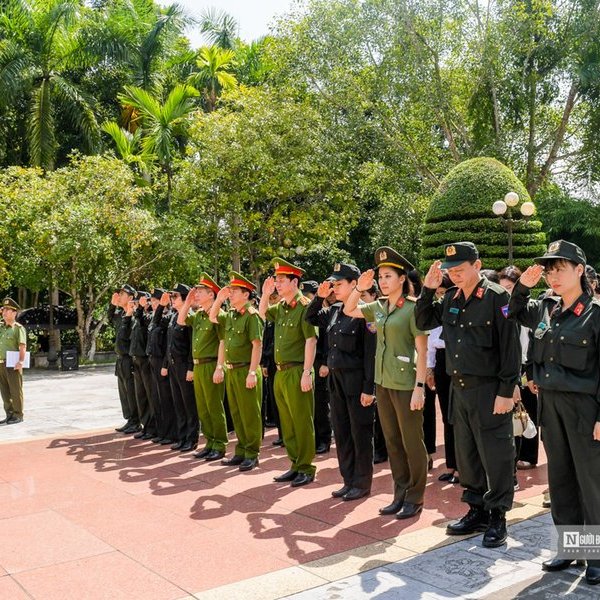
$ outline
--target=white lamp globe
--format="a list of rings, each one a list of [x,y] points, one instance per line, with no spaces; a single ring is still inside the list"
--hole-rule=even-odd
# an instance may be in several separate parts
[[[505,214],[507,210],[507,205],[504,200],[500,200],[493,203],[492,210],[495,215],[500,216]]]
[[[519,197],[517,193],[513,192],[509,192],[504,196],[504,201],[508,206],[513,207],[517,205],[519,201]]]
[[[524,202],[521,207],[520,210],[523,216],[528,217],[532,216],[534,214],[535,210],[535,205],[531,202]]]

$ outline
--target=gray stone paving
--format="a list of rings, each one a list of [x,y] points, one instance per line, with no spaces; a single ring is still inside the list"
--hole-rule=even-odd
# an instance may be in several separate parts
[[[21,440],[34,437],[64,433],[111,428],[123,423],[117,388],[117,379],[114,375],[114,365],[96,367],[88,367],[79,371],[59,372],[40,370],[24,371],[24,412],[25,418],[23,423],[7,426],[0,426],[0,442]],[[3,417],[5,412],[0,409]]]
[[[402,599],[444,600],[457,598],[506,600],[516,598],[535,600],[556,600],[567,597],[571,600],[599,600],[600,589],[587,585],[583,579],[584,567],[574,567],[560,573],[544,573],[541,569],[541,563],[551,556],[551,518],[548,513],[519,523],[510,527],[510,537],[506,546],[496,549],[486,549],[481,546],[481,536],[454,543],[399,562],[387,565],[289,596],[288,600],[342,600],[371,599],[383,600]]]

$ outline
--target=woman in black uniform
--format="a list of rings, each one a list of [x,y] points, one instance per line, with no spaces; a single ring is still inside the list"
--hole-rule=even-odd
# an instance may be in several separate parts
[[[562,240],[551,242],[545,255],[534,260],[538,265],[530,267],[522,274],[513,291],[510,301],[508,315],[533,330],[533,359],[534,381],[539,387],[540,418],[548,461],[548,471],[553,522],[558,526],[599,526],[600,520],[600,303],[594,299],[585,274],[586,259],[582,250],[574,244]],[[530,300],[530,288],[536,286],[543,274],[555,295],[546,295],[542,300]],[[586,580],[588,584],[600,584],[600,559],[587,560]],[[545,571],[558,571],[569,567],[573,560],[556,558],[542,563]]]

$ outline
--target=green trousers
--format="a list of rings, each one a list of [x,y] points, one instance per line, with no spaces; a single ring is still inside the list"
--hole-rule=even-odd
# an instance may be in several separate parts
[[[304,367],[300,365],[283,371],[277,371],[274,380],[274,393],[279,414],[285,447],[289,458],[292,464],[291,469],[296,472],[314,475],[317,467],[312,464],[315,454],[314,403],[314,390],[307,392],[301,391],[300,382]]]
[[[246,458],[257,458],[262,440],[262,419],[261,414],[262,392],[262,373],[257,369],[257,383],[255,388],[251,389],[246,388],[247,368],[226,370],[225,380],[227,395],[231,415],[238,442],[235,448],[235,455]]]
[[[224,383],[214,384],[212,380],[217,361],[194,365],[194,390],[197,409],[202,431],[206,440],[205,449],[224,451],[228,442],[226,418],[223,404],[225,387]]]
[[[16,370],[12,368],[7,368],[3,362],[0,366],[0,391],[3,401],[4,408],[7,418],[13,417],[23,418],[23,379],[22,372]]]

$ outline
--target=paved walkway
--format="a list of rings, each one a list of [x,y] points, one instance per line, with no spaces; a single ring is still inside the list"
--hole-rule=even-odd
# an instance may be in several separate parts
[[[390,501],[390,477],[387,465],[377,465],[372,496],[351,504],[331,498],[330,492],[340,485],[335,454],[317,457],[318,475],[316,483],[296,490],[272,481],[273,474],[288,469],[284,450],[271,446],[273,431],[266,436],[259,469],[246,474],[112,432],[112,425],[120,423],[115,378],[109,369],[43,376],[28,374],[25,424],[0,428],[0,599],[30,598],[48,600],[223,598],[267,600],[271,598],[319,599],[366,598],[559,598],[569,591],[569,598],[598,598],[597,591],[581,583],[580,570],[541,575],[540,564],[549,554],[551,530],[546,510],[541,507],[546,468],[521,473],[515,507],[509,514],[512,524],[509,545],[493,551],[481,548],[479,535],[471,539],[448,538],[444,533],[445,524],[463,513],[459,488],[436,481],[443,468],[443,459],[437,459],[428,478],[426,509],[417,521],[404,522],[378,516],[377,509]],[[104,431],[82,433],[90,428]]]

